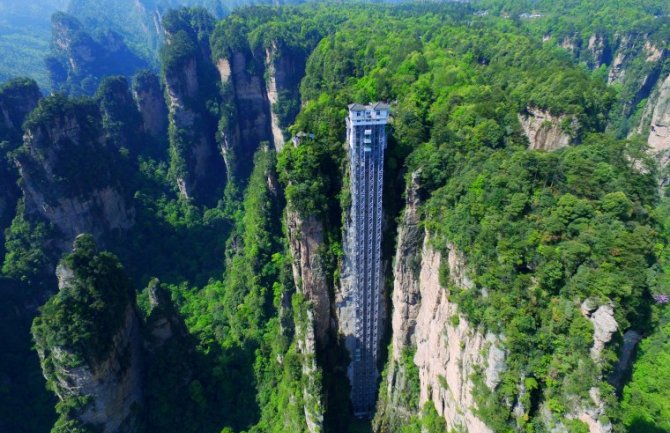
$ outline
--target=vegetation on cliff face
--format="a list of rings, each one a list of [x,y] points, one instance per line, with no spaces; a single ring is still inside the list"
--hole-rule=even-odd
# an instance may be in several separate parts
[[[220,102],[216,70],[210,59],[209,37],[214,25],[213,17],[203,8],[171,10],[162,18],[167,36],[167,43],[161,50],[162,72],[166,90],[166,99],[168,103],[170,120],[168,129],[170,162],[170,174],[174,182],[178,184],[182,195],[210,205],[219,199],[226,179],[221,174],[225,169],[221,159],[215,156],[219,153],[214,139]]]
[[[18,177],[15,167],[8,154],[20,146],[22,139],[22,125],[26,117],[36,106],[41,96],[39,89],[33,80],[20,78],[12,80],[0,85],[0,111],[2,115],[0,122],[0,241],[0,257],[4,257],[5,251],[4,247],[5,235],[4,231],[9,225],[13,217],[20,194],[16,181]]]
[[[94,93],[103,78],[110,75],[120,75],[129,76],[139,69],[147,66],[147,63],[128,48],[121,35],[109,29],[101,29],[94,34],[88,32],[78,19],[71,15],[61,12],[57,12],[51,17],[53,38],[52,45],[52,54],[45,59],[49,74],[51,88],[56,91],[66,92],[75,95],[86,94],[90,95]]]
[[[554,1],[481,0],[474,3],[489,14],[505,16],[514,20],[539,39],[543,38],[547,43],[560,46],[578,62],[595,71],[594,75],[611,82],[618,95],[615,106],[610,113],[609,129],[622,139],[638,126],[641,113],[655,85],[668,72],[667,61],[668,39],[670,35],[670,8],[666,2],[657,0],[640,1],[628,0],[615,2],[597,1],[588,2]]]
[[[541,42],[548,31],[555,39],[578,31],[585,37],[601,27],[609,33],[646,25],[648,40],[660,45],[667,19],[648,16],[669,13],[660,2],[627,3],[611,23],[599,12],[594,20],[584,18],[593,10],[610,12],[612,5],[596,2],[511,2],[490,0],[470,5],[305,5],[298,7],[241,9],[217,24],[204,9],[184,9],[163,14],[168,41],[160,56],[167,103],[172,106],[169,143],[156,136],[148,142],[123,71],[108,70],[66,80],[70,93],[96,93],[94,98],[46,97],[24,125],[35,135],[60,137],[35,150],[20,145],[21,130],[0,131],[2,159],[19,161],[39,182],[54,174],[50,197],[54,202],[68,194],[82,197],[101,185],[113,184],[125,191],[136,212],[136,224],[122,236],[109,236],[105,246],[120,258],[97,251],[85,236],[63,263],[74,271],[74,283],[48,300],[33,325],[36,347],[45,354],[43,368],[53,388],[55,380],[51,359],[53,347],[69,347],[73,366],[104,357],[125,305],[134,305],[134,288],[159,284],[175,304],[163,312],[185,326],[157,346],[152,332],[162,316],[150,307],[151,290],[143,292],[145,361],[143,424],[148,432],[303,432],[327,410],[324,427],[333,431],[354,431],[344,384],[334,384],[347,361],[330,352],[311,353],[309,303],[295,290],[283,221],[284,207],[324,222],[326,243],[321,248],[330,285],[336,288],[341,254],[341,222],[348,199],[343,121],[348,102],[392,101],[393,118],[386,164],[385,204],[390,223],[386,243],[390,245],[409,173],[419,177],[422,223],[436,248],[444,252],[451,243],[466,255],[474,289],[449,287],[451,299],[470,322],[502,336],[506,357],[501,383],[492,390],[477,386],[478,415],[495,431],[544,432],[561,422],[572,432],[584,431],[583,423],[565,420],[583,408],[592,388],[599,389],[608,411],[601,421],[619,431],[668,430],[665,388],[667,345],[667,308],[652,298],[668,294],[667,215],[658,208],[657,171],[639,139],[619,140],[636,110],[621,111],[625,100],[634,100],[635,80],[607,86],[606,71],[554,44]],[[213,147],[207,162],[222,168],[223,159],[215,145],[225,129],[235,121],[234,88],[221,85],[214,63],[236,51],[251,56],[246,73],[263,80],[267,49],[272,61],[288,60],[304,65],[284,88],[275,107],[282,128],[301,136],[298,146],[288,145],[277,155],[263,144],[247,162],[249,173],[224,192],[225,171],[210,171],[202,201],[181,198],[176,179],[198,170],[191,152],[203,139]],[[17,308],[27,310],[53,289],[54,242],[59,238],[52,226],[28,213],[22,199],[7,234],[2,286],[18,297]],[[621,337],[617,334],[598,359],[592,357],[594,325],[580,310],[585,301],[594,305],[612,305],[619,332],[634,328],[645,335],[630,381],[619,400],[605,379],[614,366]],[[560,116],[574,146],[552,153],[530,151],[517,116],[530,106]],[[432,403],[418,404],[419,374],[409,351],[403,358],[409,383],[401,401],[412,416],[398,431],[436,433],[447,429]],[[55,432],[87,428],[69,417],[88,403],[78,399],[61,402]],[[42,431],[51,421],[48,398],[41,394],[38,413],[22,431]],[[77,34],[76,44],[100,43],[63,16],[60,24]],[[581,9],[576,20],[557,16],[568,4]],[[540,8],[547,17],[521,20],[518,14]],[[0,376],[17,368],[2,361]],[[37,94],[35,83],[24,81],[21,86]],[[60,163],[44,170],[55,152]],[[524,409],[521,416],[511,413],[517,402]],[[478,7],[489,10],[489,16],[474,15]],[[34,375],[20,382],[36,385]],[[638,79],[647,69],[633,69]]]
[[[659,323],[658,330],[642,342],[639,349],[639,354],[633,370],[631,381],[625,388],[623,393],[622,414],[623,421],[629,432],[661,432],[670,430],[670,396],[668,392],[670,384],[670,328],[669,314],[667,310]]]
[[[613,391],[605,380],[616,359],[615,351],[605,351],[600,362],[592,360],[593,326],[579,309],[587,298],[598,305],[612,303],[620,332],[631,328],[649,331],[654,325],[650,312],[653,294],[668,293],[660,257],[665,243],[654,208],[658,203],[654,167],[639,141],[622,142],[603,132],[618,114],[610,115],[617,99],[616,88],[607,87],[600,76],[575,67],[563,51],[511,28],[504,20],[471,18],[467,29],[426,14],[415,21],[381,14],[362,17],[360,27],[354,18],[319,45],[309,60],[302,90],[305,105],[293,129],[315,133],[315,139],[305,139],[298,148],[286,149],[280,157],[288,202],[303,213],[322,215],[325,209],[339,210],[332,186],[338,184],[344,157],[341,144],[344,110],[348,101],[395,100],[393,132],[387,173],[395,173],[407,157],[408,171],[419,173],[422,196],[428,200],[424,220],[439,249],[452,243],[465,253],[477,288],[470,290],[451,289],[451,298],[471,321],[504,336],[507,359],[503,382],[492,392],[479,392],[479,416],[496,431],[506,431],[516,425],[536,431],[580,412],[590,404],[589,389],[599,387],[608,407],[609,422],[621,427],[622,421]],[[571,140],[581,146],[552,154],[529,152],[516,116],[530,106],[575,119],[581,127]],[[523,377],[532,377],[537,384],[521,418],[514,419],[511,412],[519,396],[519,384]],[[555,422],[542,417],[541,407],[555,414]],[[363,30],[370,25],[379,30],[372,35]],[[580,428],[580,423],[565,422],[568,428]],[[414,40],[412,31],[422,34],[421,40]]]
[[[435,235],[434,244],[445,251],[451,242],[465,253],[474,275],[475,289],[450,287],[451,297],[473,324],[482,324],[488,329],[505,336],[506,357],[503,381],[486,403],[479,406],[486,420],[496,431],[505,429],[510,415],[504,412],[505,402],[519,399],[518,383],[521,377],[532,378],[538,382],[534,404],[544,404],[560,419],[572,413],[578,413],[583,402],[575,402],[575,395],[587,398],[591,387],[600,387],[603,396],[613,395],[613,390],[601,380],[601,371],[608,374],[616,357],[615,351],[603,354],[604,364],[594,363],[590,351],[593,344],[593,327],[580,311],[585,300],[592,300],[596,305],[612,304],[619,329],[649,329],[649,306],[652,292],[667,289],[658,285],[661,269],[655,255],[660,239],[656,220],[649,217],[656,200],[654,176],[641,174],[630,166],[629,160],[645,158],[638,144],[617,142],[600,136],[591,136],[580,146],[553,155],[511,151],[485,152],[458,168],[445,186],[435,191],[428,204],[427,229]],[[619,411],[614,401],[610,401],[609,420],[617,424]]]
[[[60,399],[56,409],[60,416],[51,431],[55,433],[74,431],[93,432],[97,426],[86,425],[80,418],[88,404],[92,403],[93,396],[82,392],[78,388],[93,390],[85,385],[85,378],[79,383],[75,377],[63,377],[65,371],[73,372],[78,366],[92,370],[106,361],[114,363],[109,369],[116,373],[116,363],[120,364],[122,370],[128,369],[132,357],[138,355],[129,352],[129,347],[116,348],[114,344],[122,344],[116,337],[128,325],[128,314],[134,314],[135,290],[117,258],[107,252],[99,252],[91,235],[82,235],[75,241],[73,253],[64,257],[59,266],[60,290],[40,310],[40,315],[33,321],[32,332],[48,387],[59,395]],[[120,350],[122,358],[114,361],[108,361],[115,349]]]
[[[190,331],[199,338],[198,350],[209,356],[215,364],[213,383],[208,384],[208,390],[218,393],[219,409],[223,420],[236,430],[245,429],[249,431],[305,431],[303,388],[308,384],[302,365],[302,354],[298,353],[296,337],[293,330],[297,320],[305,321],[304,312],[305,307],[294,294],[286,252],[281,236],[281,199],[275,177],[273,153],[265,148],[257,153],[253,172],[240,207],[234,214],[235,227],[227,242],[226,269],[223,279],[212,281],[203,288],[186,289],[175,285],[171,288]],[[216,412],[211,405],[209,413]]]
[[[107,356],[112,344],[112,338],[124,321],[126,307],[134,302],[135,290],[130,281],[124,273],[118,259],[108,253],[99,253],[91,236],[82,236],[76,240],[73,253],[65,257],[60,264],[66,283],[62,289],[41,308],[41,315],[34,320],[33,331],[37,350],[45,354],[44,365],[51,365],[50,354],[54,348],[62,348],[73,354],[71,367],[87,363],[94,363]],[[56,377],[51,377],[50,381],[55,381]]]

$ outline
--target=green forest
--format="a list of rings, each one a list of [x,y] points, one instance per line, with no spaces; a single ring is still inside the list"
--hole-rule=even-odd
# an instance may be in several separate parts
[[[670,120],[670,6],[666,1],[480,0],[467,3],[311,3],[229,9],[179,8],[162,14],[165,43],[133,33],[142,25],[127,22],[117,36],[63,15],[55,18],[70,26],[71,48],[50,57],[51,70],[65,72],[54,94],[42,95],[35,80],[20,77],[0,85],[0,294],[0,335],[8,349],[0,359],[0,431],[23,433],[155,432],[232,433],[460,432],[475,431],[543,433],[669,433],[670,427],[670,208],[666,122]],[[349,103],[388,102],[391,112],[384,169],[382,254],[385,315],[382,335],[376,412],[372,419],[357,419],[352,412],[347,368],[351,360],[340,327],[351,202],[351,178],[345,120]],[[413,334],[397,360],[392,342],[402,339],[392,318],[409,280],[421,287],[422,256],[413,257],[410,274],[400,274],[403,235],[412,229],[421,235],[424,250],[439,254],[439,291],[456,312],[432,334],[446,336],[448,329],[467,329],[466,335],[495,335],[504,357],[495,385],[488,380],[488,345],[477,356],[483,361],[467,374],[455,370],[463,389],[452,390],[443,375],[434,379],[443,389],[430,389],[430,372],[416,360],[420,342]],[[469,285],[458,284],[451,258],[455,250],[462,254]],[[94,61],[73,69],[71,59],[87,59],[76,47],[92,49]],[[612,331],[603,336],[598,317],[608,311]],[[409,229],[405,220],[408,210],[415,212],[417,223]],[[471,347],[458,340],[449,346],[462,353]],[[433,362],[448,363],[436,348]],[[325,299],[325,319],[317,304]]]

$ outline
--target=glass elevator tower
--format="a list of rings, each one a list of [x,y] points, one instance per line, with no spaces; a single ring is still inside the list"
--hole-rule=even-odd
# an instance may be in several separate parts
[[[351,219],[354,246],[350,249],[354,290],[355,318],[354,344],[349,374],[352,388],[351,397],[355,416],[363,418],[369,417],[373,414],[376,400],[378,376],[377,365],[379,353],[380,327],[380,310],[382,298],[381,238],[384,153],[387,143],[386,128],[389,118],[389,105],[379,103],[369,105],[351,104],[346,122],[350,159],[351,196],[352,200]]]

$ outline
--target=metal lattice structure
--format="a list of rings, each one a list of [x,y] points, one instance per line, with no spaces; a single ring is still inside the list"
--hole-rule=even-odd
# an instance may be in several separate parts
[[[355,417],[370,417],[373,413],[376,400],[378,376],[377,365],[379,350],[380,328],[380,309],[382,297],[381,238],[382,218],[382,200],[384,165],[384,152],[387,144],[386,127],[389,117],[389,106],[378,103],[371,105],[353,104],[349,106],[349,115],[347,119],[347,137],[350,155],[351,191],[352,204],[351,221],[354,234],[353,245],[350,251],[354,285],[355,319],[355,341],[350,372],[352,390],[351,396]]]

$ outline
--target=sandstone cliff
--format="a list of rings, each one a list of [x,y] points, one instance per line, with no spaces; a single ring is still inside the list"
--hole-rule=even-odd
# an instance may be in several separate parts
[[[219,141],[229,171],[232,177],[244,182],[251,170],[249,163],[253,154],[262,142],[271,143],[278,152],[282,149],[287,138],[287,128],[294,121],[300,106],[299,84],[305,73],[305,66],[309,49],[290,45],[290,38],[268,36],[266,40],[255,41],[253,47],[245,36],[248,29],[219,27],[213,37],[214,57],[223,91],[223,103],[222,118],[219,124]]]
[[[142,118],[131,95],[128,80],[122,76],[105,77],[96,93],[96,99],[100,108],[102,123],[108,145],[116,149],[124,148],[132,152],[138,152],[146,143]]]
[[[641,122],[636,132],[642,134],[648,132],[647,141],[653,153],[661,157],[670,149],[670,76],[668,76],[659,86],[652,95],[644,111]]]
[[[655,65],[660,63],[665,55],[664,50],[658,47],[656,44],[649,40],[648,35],[640,34],[624,34],[615,36],[616,42],[614,57],[610,66],[608,81],[610,84],[623,82],[626,77],[627,71],[630,67],[632,62],[638,55],[642,55],[646,63],[651,66],[650,75],[653,70]],[[643,82],[650,78],[648,75],[643,77]]]
[[[604,64],[608,64],[611,60],[611,48],[606,35],[599,33],[594,33],[589,38],[587,48],[588,56],[587,63],[591,68],[596,69]]]
[[[402,426],[421,424],[419,415],[426,404],[433,406],[436,412],[444,418],[449,431],[486,432],[494,431],[478,415],[478,403],[482,390],[496,390],[506,369],[505,337],[472,325],[449,298],[449,286],[469,290],[474,289],[466,257],[451,243],[441,252],[436,250],[421,225],[417,179],[415,174],[407,192],[407,202],[399,228],[394,268],[394,275],[391,349],[380,389],[378,408],[373,427],[378,432],[395,432]],[[567,410],[558,416],[539,399],[539,408],[530,408],[523,375],[518,380],[519,395],[516,402],[506,403],[519,424],[532,412],[548,430],[557,433],[572,431],[571,422],[580,421],[592,433],[609,433],[614,430],[607,416],[607,396],[600,393],[608,388],[603,383],[608,380],[616,389],[621,389],[621,380],[630,367],[635,346],[640,341],[640,333],[631,329],[626,331],[615,370],[608,378],[603,374],[607,361],[605,351],[623,331],[615,319],[614,303],[589,298],[581,304],[581,313],[590,323],[593,330],[590,357],[585,368],[594,373],[594,382],[585,395],[566,395]]]
[[[17,79],[0,86],[0,144],[0,160],[0,255],[4,255],[4,230],[8,227],[15,212],[20,193],[17,183],[18,175],[8,158],[8,153],[20,145],[22,138],[22,124],[29,113],[36,107],[41,96],[38,86],[34,81],[26,79]]]
[[[662,73],[666,68],[668,54],[667,49],[663,48],[663,42],[655,39],[655,35],[637,32],[621,33],[608,33],[596,32],[583,37],[578,34],[572,34],[558,41],[559,45],[565,49],[578,61],[593,69],[605,67],[609,84],[617,84],[620,88],[620,100],[613,108],[610,124],[623,134],[627,134],[634,130],[636,125],[629,125],[627,120],[633,118],[639,103],[649,97],[654,89],[660,89],[659,80],[663,79]],[[646,122],[642,122],[643,127],[648,126],[652,112],[647,112]],[[544,42],[551,41],[551,35],[545,35]]]
[[[448,291],[439,284],[439,268],[442,257],[431,248],[426,240],[422,253],[421,270],[419,276],[419,285],[421,297],[421,305],[417,314],[415,335],[416,343],[416,352],[413,361],[419,368],[420,390],[420,404],[432,401],[438,413],[444,417],[450,429],[462,429],[469,432],[493,432],[476,415],[476,404],[474,400],[472,377],[478,367],[483,367],[486,387],[493,389],[499,382],[499,376],[504,367],[505,352],[500,348],[500,338],[472,327],[458,312],[458,306],[448,301]],[[462,274],[465,267],[464,258],[453,248],[449,253],[448,262],[451,275]]]
[[[565,116],[556,116],[546,111],[533,107],[527,107],[526,111],[518,115],[520,122],[525,134],[529,140],[529,149],[552,151],[570,145],[572,139],[577,133],[579,126],[577,119],[571,119]]]
[[[375,423],[375,431],[386,432],[397,431],[398,426],[408,422],[425,403],[433,404],[438,414],[444,418],[450,430],[474,432],[492,432],[476,415],[476,405],[474,401],[472,376],[478,367],[483,367],[486,387],[495,388],[504,365],[505,354],[501,347],[500,338],[472,327],[458,312],[457,306],[448,300],[448,290],[440,283],[439,270],[442,256],[431,247],[429,239],[419,226],[417,186],[414,182],[407,192],[407,204],[399,230],[394,271],[392,330],[392,349],[380,391],[380,400]],[[467,276],[465,259],[453,247],[446,258],[452,283],[464,288],[469,288],[473,285]],[[418,396],[412,395],[416,388],[419,392]]]
[[[24,142],[16,157],[16,163],[21,177],[20,186],[23,191],[28,214],[41,216],[59,229],[61,236],[59,244],[62,251],[80,233],[89,233],[102,242],[107,236],[123,232],[134,224],[134,209],[117,175],[116,155],[103,139],[100,115],[96,104],[84,101],[70,101],[60,96],[53,96],[44,99],[26,123]]]
[[[573,33],[563,36],[558,39],[558,45],[567,51],[577,60],[584,63],[591,69],[596,69],[603,65],[609,65],[612,60],[612,48],[609,35],[605,33],[596,32],[586,37],[582,37],[579,33]],[[549,42],[553,40],[551,33],[543,35],[543,42]]]
[[[22,124],[27,116],[37,105],[42,96],[37,85],[33,80],[27,79],[15,79],[0,86],[0,141],[8,141],[15,142],[20,141],[22,133]]]
[[[148,72],[138,74],[134,77],[132,90],[134,99],[138,109],[142,116],[144,131],[148,133],[155,138],[161,140],[165,139],[167,133],[168,119],[168,113],[159,79],[155,74]]]
[[[173,304],[169,294],[166,290],[160,287],[158,280],[152,280],[147,288],[149,297],[149,308],[146,326],[145,346],[149,352],[156,352],[164,348],[170,342],[185,338],[188,334],[186,326]],[[184,377],[184,381],[188,384],[188,377]]]
[[[307,309],[303,312],[297,311],[298,315],[295,321],[295,336],[297,343],[297,351],[301,354],[303,383],[303,393],[302,397],[304,404],[304,413],[307,430],[311,433],[320,433],[323,431],[324,417],[324,410],[321,398],[320,370],[317,364],[316,340],[313,324],[315,319],[313,310]]]
[[[243,182],[247,179],[251,172],[253,155],[263,141],[273,142],[270,107],[263,79],[263,64],[246,45],[227,49],[224,55],[215,60],[222,85],[227,91],[225,97],[230,108],[228,113],[224,113],[225,121],[220,129],[220,146],[226,160],[227,167],[231,176]]]
[[[200,29],[189,21],[189,16],[181,16],[179,12],[174,12],[178,17],[172,17],[174,28],[166,28],[166,45],[164,49],[163,77],[166,90],[166,101],[169,113],[169,132],[171,173],[183,198],[213,203],[220,197],[219,193],[225,183],[225,170],[216,145],[216,120],[208,109],[207,104],[216,101],[216,90],[214,78],[215,70],[209,59],[208,40],[209,28]]]
[[[119,75],[130,76],[137,70],[148,66],[146,62],[132,52],[125,43],[122,36],[115,32],[110,30],[99,32],[94,38],[75,17],[64,13],[58,12],[52,16],[52,56],[47,59],[47,67],[49,71],[51,83],[54,89],[77,94],[93,94],[103,77],[111,75]]]
[[[623,100],[622,113],[625,117],[631,116],[639,103],[649,96],[659,81],[667,55],[666,51],[650,39],[647,34],[632,34],[614,35],[615,41],[613,52],[613,59],[609,67],[608,84],[623,84],[622,96]]]
[[[300,97],[299,88],[300,82],[305,74],[307,55],[303,49],[289,46],[281,40],[274,40],[265,50],[266,85],[267,97],[270,105],[272,138],[276,149],[280,151],[286,140],[286,129],[293,121],[298,114]]]
[[[107,433],[135,432],[140,430],[141,423],[138,412],[143,400],[142,387],[142,353],[140,323],[134,300],[134,291],[129,281],[123,274],[117,259],[107,253],[98,253],[91,237],[82,236],[75,243],[74,252],[63,260],[57,270],[60,291],[43,308],[40,316],[33,322],[33,334],[45,377],[50,387],[67,408],[61,415],[58,424],[72,427],[81,425]]]
[[[541,409],[544,423],[552,427],[552,431],[559,433],[566,433],[570,431],[565,425],[566,420],[579,420],[587,426],[589,433],[612,433],[612,426],[606,415],[606,406],[599,387],[593,385],[588,392],[588,396],[570,396],[571,407],[568,412],[558,417],[552,414],[545,405]],[[602,354],[605,347],[612,339],[619,327],[614,317],[613,305],[609,303],[599,305],[595,299],[586,299],[581,306],[581,313],[593,324],[593,343],[590,354],[595,366],[599,371],[603,363]],[[622,362],[627,363],[626,356],[626,350],[622,354]],[[598,380],[606,379],[599,376]]]
[[[305,297],[311,306],[313,316],[314,330],[316,337],[320,342],[325,343],[330,326],[330,302],[327,278],[325,272],[321,248],[324,244],[324,230],[322,222],[316,216],[304,217],[294,210],[289,209],[286,216],[287,220],[288,237],[292,260],[293,277],[298,289]]]
[[[284,147],[285,140],[280,123],[280,120],[275,109],[279,101],[279,93],[286,78],[296,73],[290,70],[286,65],[287,61],[286,57],[275,54],[277,50],[276,45],[270,49],[266,49],[265,62],[268,75],[266,86],[266,96],[270,107],[271,121],[271,131],[274,145],[278,152]]]

